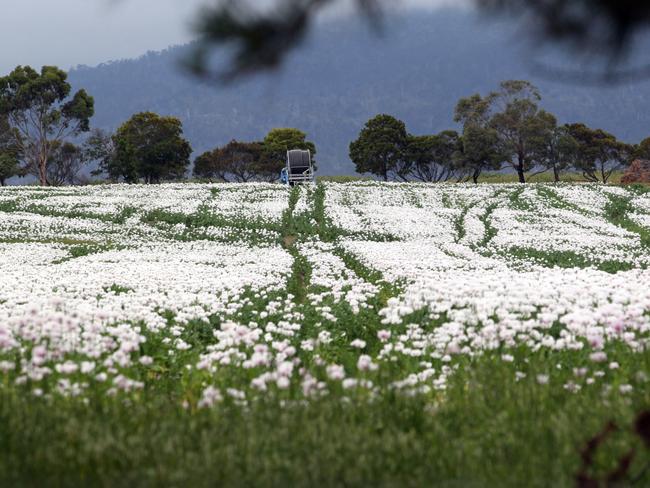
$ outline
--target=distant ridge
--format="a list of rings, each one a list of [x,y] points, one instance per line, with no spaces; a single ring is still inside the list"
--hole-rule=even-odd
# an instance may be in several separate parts
[[[350,174],[355,170],[348,158],[348,145],[368,118],[378,113],[390,113],[404,120],[412,133],[430,133],[453,127],[453,109],[458,97],[493,89],[504,78],[530,79],[542,89],[545,107],[558,115],[562,122],[579,121],[611,131],[626,141],[635,142],[650,135],[650,81],[622,87],[594,87],[557,83],[532,76],[525,60],[526,51],[512,27],[502,22],[498,24],[478,21],[472,13],[453,10],[415,12],[394,20],[379,38],[353,19],[320,24],[306,46],[296,53],[278,75],[258,77],[230,87],[224,87],[193,78],[179,69],[180,59],[189,52],[190,46],[174,47],[159,53],[149,53],[137,59],[106,63],[93,68],[79,67],[69,72],[73,86],[86,88],[96,99],[95,127],[114,128],[135,112],[146,110],[179,116],[184,121],[185,131],[197,153],[234,139],[247,140],[260,139],[272,127],[294,126],[305,130],[318,146],[318,161],[321,174]]]

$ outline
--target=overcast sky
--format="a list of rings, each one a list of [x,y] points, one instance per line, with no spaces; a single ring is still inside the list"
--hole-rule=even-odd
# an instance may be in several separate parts
[[[111,60],[136,57],[150,50],[160,50],[172,45],[188,42],[193,39],[191,27],[200,7],[215,0],[2,0],[3,10],[0,16],[0,75],[6,74],[18,64],[38,67],[45,65],[56,65],[66,69],[81,64],[94,65]],[[466,0],[400,0],[409,8],[436,8],[442,5],[455,5]],[[253,0],[261,3],[269,0]],[[343,3],[350,0],[339,0]]]

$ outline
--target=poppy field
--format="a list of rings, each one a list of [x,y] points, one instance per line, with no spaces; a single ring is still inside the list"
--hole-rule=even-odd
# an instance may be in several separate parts
[[[350,182],[288,188],[277,184],[214,184],[110,185],[56,188],[12,187],[0,189],[0,483],[4,485],[96,486],[279,486],[596,486],[600,483],[650,485],[650,295],[650,192],[648,188],[577,184],[438,184]]]

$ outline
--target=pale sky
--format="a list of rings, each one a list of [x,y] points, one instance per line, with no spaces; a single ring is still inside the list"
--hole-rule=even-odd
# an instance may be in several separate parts
[[[111,60],[136,57],[150,50],[160,50],[172,45],[185,43],[193,39],[191,27],[200,6],[219,0],[2,0],[3,10],[0,16],[0,76],[6,74],[17,65],[30,65],[36,68],[45,65],[56,65],[66,69],[81,64],[94,65]],[[455,6],[464,3],[468,0],[385,0],[391,4],[400,1],[408,8],[437,8],[442,5]],[[345,10],[345,3],[351,0],[341,0],[336,13]],[[271,0],[252,0],[262,3]]]

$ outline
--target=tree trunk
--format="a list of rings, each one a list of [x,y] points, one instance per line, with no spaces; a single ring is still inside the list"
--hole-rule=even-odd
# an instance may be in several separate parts
[[[599,180],[596,174],[591,172],[583,171],[583,177],[587,180],[594,183],[599,182]]]
[[[554,164],[553,168],[554,176],[554,180],[556,183],[560,182],[560,175],[557,167]]]
[[[515,168],[517,172],[519,183],[526,183],[524,170],[524,166],[523,162],[520,161],[516,166],[515,164]]]
[[[522,169],[518,167],[517,171],[519,182],[520,183],[526,183],[525,176],[525,175]]]
[[[0,186],[4,187],[5,185],[5,180],[4,178],[0,178]]]
[[[42,155],[38,162],[39,177],[39,181],[41,186],[46,186],[48,185],[46,169],[47,167],[47,157]]]
[[[525,167],[526,160],[525,162],[525,158],[521,153],[517,156],[518,160],[517,164],[515,167],[518,175],[519,183],[526,183],[525,175],[524,171]]]

